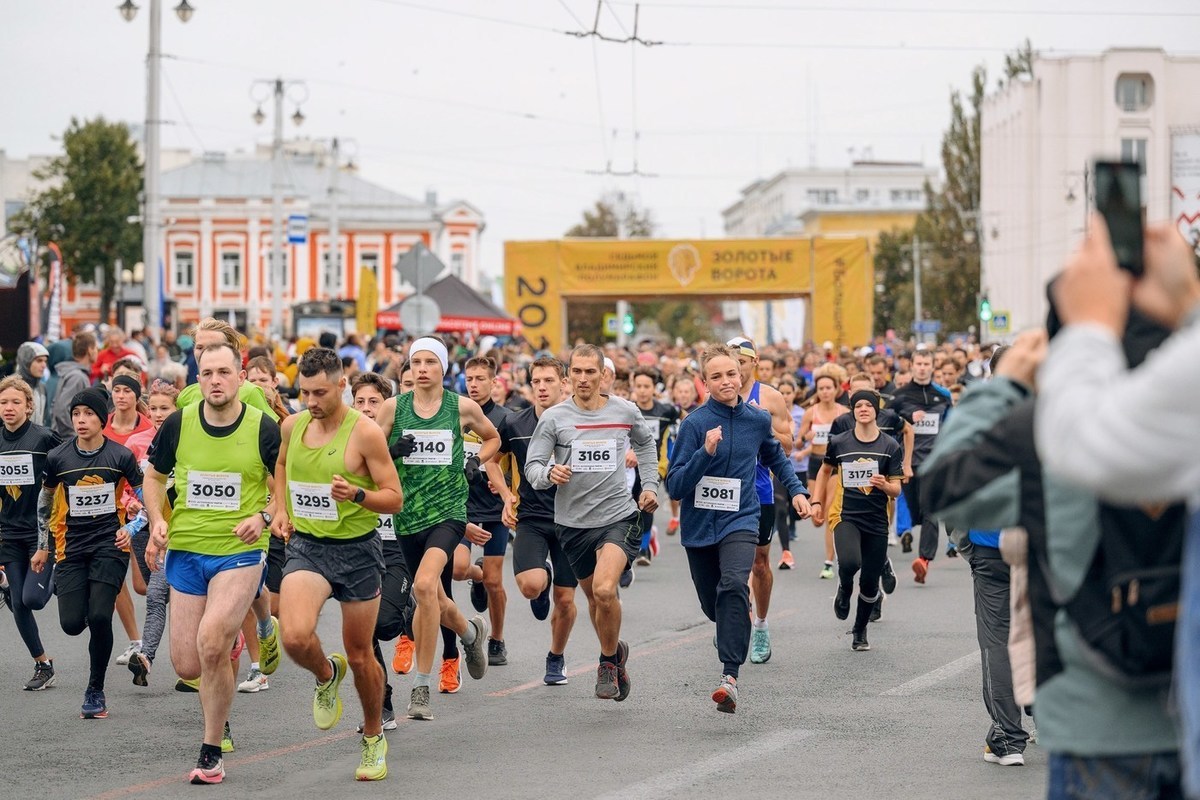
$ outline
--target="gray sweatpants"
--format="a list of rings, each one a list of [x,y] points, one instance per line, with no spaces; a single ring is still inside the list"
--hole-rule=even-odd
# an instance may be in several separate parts
[[[1008,647],[1010,616],[1010,584],[1009,567],[1003,560],[998,549],[974,545],[966,553],[972,572],[978,641],[981,653],[983,701],[992,723],[985,740],[993,753],[1001,756],[1011,753],[1024,751],[1029,736],[1021,724],[1021,709],[1015,701]]]
[[[723,674],[736,678],[749,648],[751,629],[748,582],[758,542],[758,531],[737,531],[726,535],[720,542],[710,546],[685,548],[692,578],[703,613],[716,624],[718,655],[723,664]]]

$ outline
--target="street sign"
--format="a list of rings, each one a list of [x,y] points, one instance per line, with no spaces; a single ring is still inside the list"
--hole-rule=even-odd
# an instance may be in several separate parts
[[[1006,333],[1010,332],[1010,313],[1007,311],[994,311],[989,324],[989,330],[993,333]]]
[[[436,301],[425,295],[411,295],[401,302],[399,310],[399,316],[402,327],[409,335],[416,337],[427,336],[435,331],[441,319],[441,311]]]
[[[936,334],[941,331],[942,325],[941,320],[920,320],[913,323],[913,332],[919,334]]]
[[[445,269],[444,265],[422,242],[418,242],[411,249],[397,257],[395,268],[404,282],[412,286],[420,293],[431,285]]]
[[[614,313],[606,313],[603,317],[603,332],[606,337],[616,337],[620,329],[620,323],[618,315]]]
[[[308,219],[307,215],[297,214],[288,215],[287,224],[287,242],[290,244],[304,244],[307,242],[308,230]]]

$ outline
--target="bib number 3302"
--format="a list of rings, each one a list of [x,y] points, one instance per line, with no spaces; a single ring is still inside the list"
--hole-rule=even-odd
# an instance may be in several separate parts
[[[338,517],[337,505],[331,496],[332,488],[329,484],[321,484],[291,481],[289,485],[293,516],[302,519],[329,521],[336,521]]]

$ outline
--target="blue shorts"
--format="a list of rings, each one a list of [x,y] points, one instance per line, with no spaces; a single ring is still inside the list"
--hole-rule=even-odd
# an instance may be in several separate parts
[[[262,573],[257,591],[261,591],[266,575],[266,551],[256,549],[233,555],[221,556],[204,555],[185,551],[168,550],[165,566],[165,576],[170,587],[185,594],[200,596],[207,596],[209,582],[219,573],[228,570],[250,567],[261,567]]]
[[[485,557],[503,557],[506,553],[510,537],[510,530],[501,522],[496,521],[492,522],[475,523],[493,535],[483,547],[483,553]],[[459,543],[470,551],[474,545],[465,537]]]

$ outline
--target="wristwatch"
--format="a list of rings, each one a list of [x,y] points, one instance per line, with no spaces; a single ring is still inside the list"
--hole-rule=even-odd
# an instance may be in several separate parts
[[[361,504],[365,501],[366,493],[364,489],[359,487],[351,500],[356,504]]]
[[[266,525],[269,526],[273,520],[272,515],[264,510],[259,512],[260,515]]]

